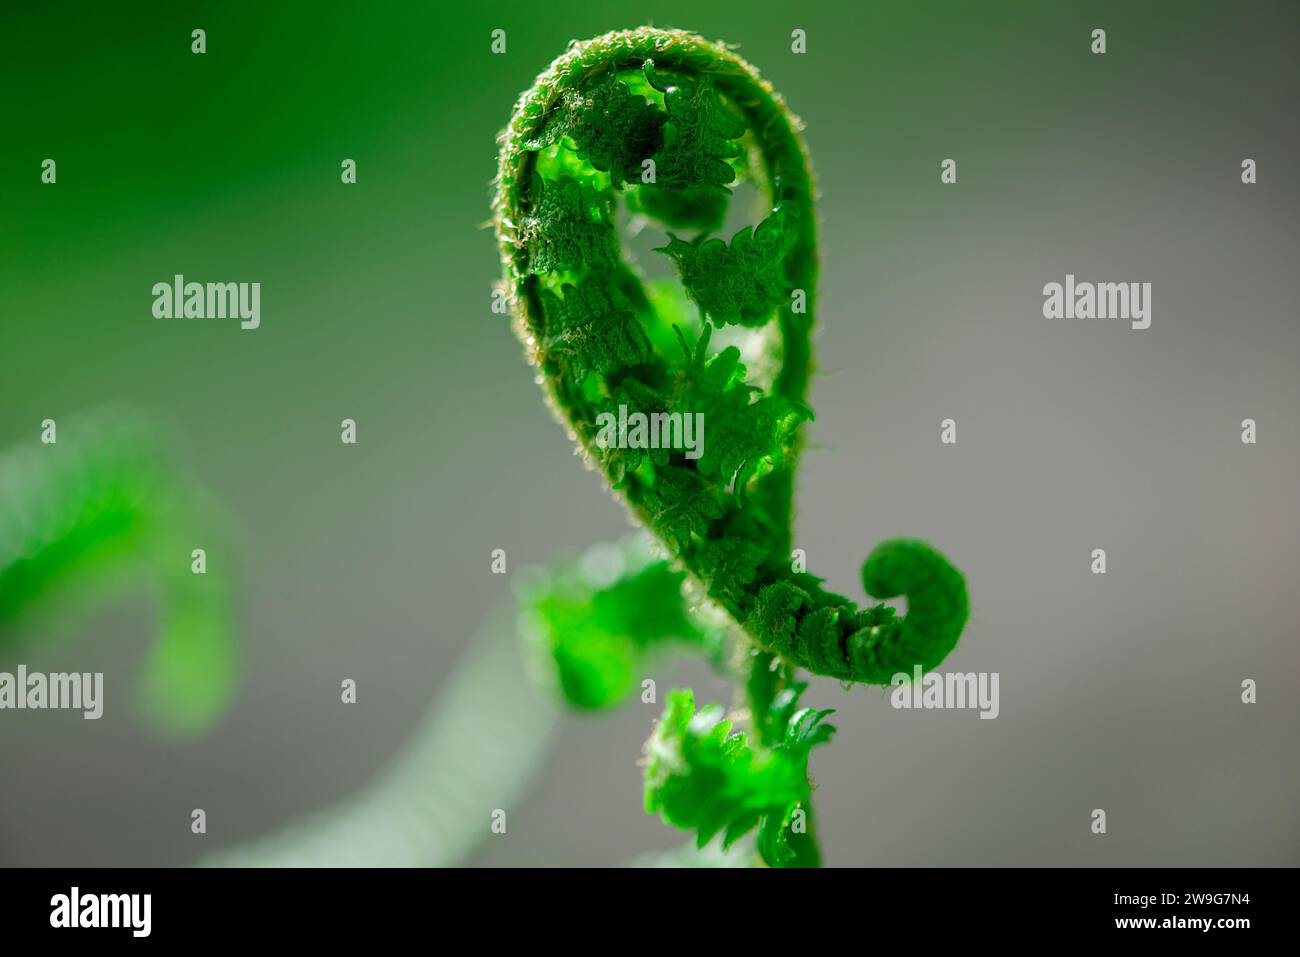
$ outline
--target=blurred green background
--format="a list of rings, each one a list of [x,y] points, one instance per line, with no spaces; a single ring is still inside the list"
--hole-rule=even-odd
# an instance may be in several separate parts
[[[859,561],[883,536],[927,536],[968,573],[975,617],[949,667],[1002,672],[1002,718],[892,712],[881,694],[818,682],[807,701],[839,709],[840,738],[813,762],[829,863],[1296,864],[1300,683],[1291,600],[1297,556],[1296,203],[1297,6],[1283,3],[560,3],[537,5],[213,3],[7,7],[0,19],[0,445],[32,436],[42,420],[121,398],[165,414],[186,442],[185,461],[232,515],[228,551],[243,645],[243,687],[228,719],[199,743],[167,744],[144,734],[113,701],[153,639],[149,603],[125,598],[26,658],[28,666],[106,671],[109,709],[100,723],[65,714],[0,714],[0,864],[180,863],[263,833],[368,782],[407,738],[480,621],[511,583],[489,573],[489,551],[506,548],[511,571],[625,532],[624,513],[579,466],[545,409],[506,322],[488,309],[499,260],[486,222],[498,134],[518,94],[573,39],[650,21],[733,42],[802,116],[824,200],[821,363],[796,541],[833,588],[856,596]],[[636,753],[659,708],[633,704],[612,718],[571,720],[533,795],[479,859],[491,864],[612,863],[680,839],[640,812]],[[1155,283],[1151,331],[1042,320],[1041,286],[1066,274]],[[151,286],[179,272],[191,280],[262,282],[262,325],[153,319]],[[726,693],[702,668],[656,675],[695,682],[703,701]],[[1090,841],[1087,813],[1111,808],[1113,841]],[[1247,414],[1261,421],[1261,445],[1243,452],[1236,425]],[[1254,709],[1236,703],[1243,676],[1269,680]],[[1087,574],[1088,554],[1107,546],[1113,571],[1101,582]],[[938,445],[938,420],[958,418],[959,446]],[[1240,186],[1241,157],[1260,161],[1260,185]],[[939,186],[939,162],[958,159],[958,186]],[[208,809],[209,834],[190,835],[190,808]],[[1089,31],[1107,28],[1109,53],[1089,54]],[[359,683],[355,708],[337,703],[344,677]],[[358,421],[357,446],[338,442],[341,418]],[[40,184],[44,158],[57,159],[58,185]],[[358,184],[340,184],[342,159],[357,160]],[[490,31],[507,30],[508,53],[490,54]],[[807,30],[808,54],[790,53],[793,28]],[[206,30],[207,54],[190,53],[190,31]]]

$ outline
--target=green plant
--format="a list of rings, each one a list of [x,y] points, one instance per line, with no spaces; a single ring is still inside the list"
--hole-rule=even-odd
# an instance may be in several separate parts
[[[150,417],[128,407],[110,406],[67,418],[58,425],[57,441],[47,445],[33,440],[0,452],[0,659],[11,659],[35,634],[48,632],[72,608],[118,596],[126,590],[142,588],[157,593],[161,611],[160,638],[152,648],[139,679],[137,704],[154,729],[172,736],[186,737],[205,731],[229,707],[236,684],[237,650],[231,633],[229,584],[219,565],[192,575],[191,550],[198,543],[212,548],[216,532],[200,489],[175,466],[163,429]]]
[[[738,733],[719,707],[696,710],[690,692],[676,691],[646,748],[646,807],[676,826],[696,831],[701,846],[719,833],[726,845],[758,826],[758,851],[770,866],[819,864],[810,803],[808,753],[832,735],[826,712],[802,708],[796,668],[846,681],[886,685],[896,673],[935,667],[954,646],[969,614],[964,579],[942,556],[923,542],[897,538],[875,548],[861,570],[866,592],[879,599],[907,598],[906,616],[881,603],[863,609],[791,563],[793,478],[811,408],[806,404],[817,275],[815,191],[797,119],[750,65],[725,48],[685,32],[642,28],[572,44],[520,98],[502,138],[494,211],[513,323],[553,411],[594,466],[670,556],[649,579],[591,588],[592,597],[550,601],[544,591],[525,599],[571,703],[588,708],[610,704],[626,693],[640,657],[660,631],[711,649],[713,643],[678,623],[632,635],[619,620],[644,622],[645,610],[680,603],[683,578],[730,618],[749,734]],[[680,449],[642,447],[600,436],[611,418],[630,411],[647,416],[702,416],[709,436],[696,457]],[[696,235],[687,240],[670,232],[660,249],[680,280],[651,282],[621,252],[619,223],[629,215]],[[740,203],[741,186],[751,187],[760,214],[726,241],[711,237]],[[616,589],[602,610],[595,595]]]

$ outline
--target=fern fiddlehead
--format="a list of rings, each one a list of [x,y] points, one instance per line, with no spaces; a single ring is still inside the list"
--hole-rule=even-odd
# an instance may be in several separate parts
[[[695,581],[740,626],[756,648],[748,690],[761,754],[711,711],[695,715],[693,701],[676,697],[649,747],[648,805],[680,825],[729,835],[806,803],[807,789],[767,786],[806,777],[807,751],[830,735],[828,726],[804,739],[792,666],[842,680],[886,685],[896,673],[935,667],[954,646],[968,616],[964,579],[938,552],[922,542],[898,538],[878,545],[863,565],[863,586],[875,599],[907,598],[905,616],[884,603],[863,608],[790,565],[793,484],[805,423],[814,416],[806,403],[818,265],[814,187],[799,122],[754,68],[726,48],[681,31],[640,28],[573,44],[520,97],[502,139],[493,210],[514,326],[551,407],[594,466]],[[621,249],[619,222],[631,215],[664,228],[667,240],[658,250],[674,267],[680,286],[648,281]],[[772,800],[728,805],[730,812],[675,809],[671,797],[695,755],[695,772]],[[691,452],[634,441],[624,424],[638,413],[647,421],[699,416],[707,439]],[[741,185],[752,187],[762,217],[725,240],[712,237],[739,203]],[[775,839],[764,859],[786,862],[810,856]],[[610,422],[618,419],[618,441],[611,442]]]

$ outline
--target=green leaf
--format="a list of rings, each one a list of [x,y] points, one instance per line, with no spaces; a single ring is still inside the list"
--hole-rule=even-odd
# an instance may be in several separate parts
[[[591,188],[570,177],[565,176],[554,180],[543,180],[539,176],[534,187],[535,205],[522,222],[521,237],[527,246],[529,271],[538,274],[560,271],[577,271],[583,268],[608,269],[614,266],[617,256],[609,207]]]
[[[667,120],[663,133],[663,145],[654,156],[656,167],[656,185],[673,191],[700,186],[724,187],[735,180],[735,168],[725,160],[742,155],[743,149],[737,141],[745,132],[746,122],[719,96],[709,76],[688,77],[657,73],[653,60],[647,60],[644,66],[645,76],[652,86],[663,93]]]
[[[576,152],[596,169],[609,174],[611,185],[620,189],[626,179],[639,174],[642,162],[658,149],[662,141],[662,129],[667,117],[660,108],[632,91],[611,72],[604,80],[588,88],[566,90],[536,135],[525,142],[526,149],[539,150],[555,144],[565,137],[571,141]]]
[[[558,563],[545,572],[538,572],[520,588],[520,629],[536,663],[572,706],[586,711],[611,707],[625,699],[634,689],[651,654],[672,645],[693,646],[715,659],[721,653],[722,633],[699,622],[690,612],[682,591],[684,574],[661,560],[651,560],[647,546],[638,538],[619,545],[599,546],[578,561]]]
[[[644,491],[645,506],[651,517],[651,526],[657,534],[680,550],[686,547],[696,536],[704,536],[712,523],[724,514],[723,503],[708,484],[696,470],[669,465],[655,470],[652,482]]]
[[[645,747],[645,800],[647,812],[659,814],[668,824],[697,833],[697,844],[704,847],[716,834],[723,834],[723,846],[729,845],[755,826],[760,825],[759,852],[771,867],[815,865],[816,846],[809,829],[811,786],[806,772],[810,749],[828,740],[834,729],[823,721],[830,712],[802,709],[791,715],[780,744],[771,748],[751,745],[743,733],[735,732],[718,705],[697,712],[691,691],[676,689],[669,694],[664,713]]]
[[[667,465],[670,457],[669,448],[645,448],[628,440],[629,434],[635,434],[634,430],[623,428],[635,412],[647,416],[668,411],[668,396],[630,376],[622,381],[607,399],[597,404],[596,420],[599,425],[601,416],[609,416],[604,421],[609,424],[595,436],[595,448],[603,468],[613,484],[618,487],[625,482],[627,474],[636,471],[643,460],[647,459],[657,466]]]
[[[715,476],[725,486],[733,484],[740,491],[765,462],[780,463],[799,426],[813,416],[807,407],[774,394],[752,401],[756,389],[745,382],[746,368],[740,363],[740,351],[732,345],[706,360],[706,351],[712,329],[706,326],[691,360],[680,375],[672,402],[674,412],[703,413],[706,436],[702,455],[696,462],[697,469],[705,476]],[[682,338],[682,348],[689,356],[691,352]]]
[[[548,359],[560,363],[578,380],[591,372],[604,373],[642,362],[648,353],[649,344],[626,296],[615,282],[613,273],[597,273],[586,278],[577,285],[564,283],[560,295],[546,288],[540,292],[544,319],[543,349]]]
[[[732,604],[740,602],[755,579],[759,568],[766,556],[765,550],[754,542],[741,538],[710,539],[701,542],[697,556],[698,566],[705,581],[709,582],[709,595]]]
[[[756,843],[760,856],[768,866],[776,868],[816,868],[821,866],[821,858],[812,823],[812,809],[810,804],[799,802],[788,807],[783,816],[767,815],[761,822]]]
[[[663,129],[663,146],[654,154],[655,177],[652,183],[643,183],[629,194],[629,207],[674,228],[713,231],[722,226],[731,195],[728,185],[736,180],[736,168],[728,161],[743,155],[744,149],[737,140],[746,131],[746,123],[718,93],[709,77],[689,78],[657,72],[653,61],[646,61],[643,72],[651,86],[663,93],[667,122]]]
[[[779,210],[766,217],[756,228],[744,227],[733,236],[730,245],[718,238],[708,239],[702,234],[693,241],[686,242],[671,234],[669,245],[657,249],[674,259],[687,294],[716,325],[736,324],[748,327],[760,326],[769,321],[776,308],[790,299],[791,289],[785,270],[785,258],[793,243],[794,231],[788,228],[785,213]]]
[[[668,824],[697,831],[697,844],[703,846],[722,832],[726,846],[757,824],[764,813],[781,813],[786,806],[809,796],[807,778],[797,762],[781,751],[752,749],[743,733],[733,733],[719,706],[712,706],[697,713],[691,691],[675,689],[669,694],[665,712],[645,747],[645,805],[648,813],[658,813]]]

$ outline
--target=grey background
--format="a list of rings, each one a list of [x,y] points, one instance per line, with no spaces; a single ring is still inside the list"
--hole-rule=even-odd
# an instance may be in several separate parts
[[[1295,599],[1300,542],[1297,265],[1296,8],[1170,5],[1141,22],[1107,6],[1111,54],[1085,55],[1092,13],[990,15],[983,29],[919,20],[876,31],[845,15],[815,10],[802,18],[815,42],[804,63],[788,55],[789,13],[774,4],[741,19],[691,4],[656,17],[736,40],[803,116],[823,195],[823,271],[813,440],[801,466],[796,541],[833,590],[862,597],[856,570],[875,542],[898,533],[928,538],[967,573],[974,617],[945,670],[1001,672],[1001,714],[893,711],[884,692],[816,681],[806,700],[837,711],[838,739],[814,755],[819,821],[831,865],[1293,865],[1300,862],[1300,688]],[[419,195],[383,196],[357,241],[391,243],[392,271],[363,279],[344,302],[326,281],[305,308],[343,317],[354,354],[309,370],[287,355],[282,374],[302,380],[294,406],[270,393],[179,394],[171,411],[192,436],[191,463],[238,518],[246,680],[233,714],[210,736],[185,747],[153,740],[119,707],[94,724],[74,714],[5,714],[0,742],[0,864],[177,864],[257,836],[356,791],[398,751],[480,621],[511,583],[488,573],[488,551],[505,547],[514,570],[625,532],[624,512],[579,465],[545,409],[506,324],[486,309],[497,260],[485,218],[494,139],[517,93],[572,36],[644,20],[644,7],[515,22],[511,64],[478,79],[500,109],[441,116],[462,158]],[[477,864],[613,864],[684,839],[641,811],[637,755],[659,707],[632,703],[610,716],[568,719],[527,802],[511,809],[509,835],[485,840]],[[30,668],[106,670],[111,687],[127,687],[152,633],[149,603],[136,599],[101,610],[26,659]],[[1082,279],[1153,283],[1153,326],[1043,319],[1041,286],[1070,272]],[[693,684],[700,699],[726,699],[728,688],[700,667],[666,664],[654,677]],[[413,162],[445,146],[412,129],[379,141],[393,162]],[[349,362],[383,371],[366,390],[335,394]],[[339,447],[334,424],[345,413],[362,423],[358,455]],[[380,337],[364,316],[388,295],[401,318]],[[255,197],[211,214],[274,217]],[[433,216],[455,237],[436,247],[418,229]],[[358,680],[358,706],[338,706],[338,681]],[[190,835],[189,808],[208,810],[209,834]],[[941,187],[937,164],[957,158],[959,184]],[[854,94],[830,94],[825,75],[849,75]],[[1259,185],[1240,184],[1239,161],[1258,160]],[[1109,574],[1089,574],[1092,548],[1107,549]],[[940,445],[939,422],[957,419],[958,445]],[[1110,833],[1092,836],[1089,812],[1106,808]],[[1242,418],[1259,422],[1259,444],[1240,444]],[[1240,682],[1259,681],[1259,704],[1240,704]]]

